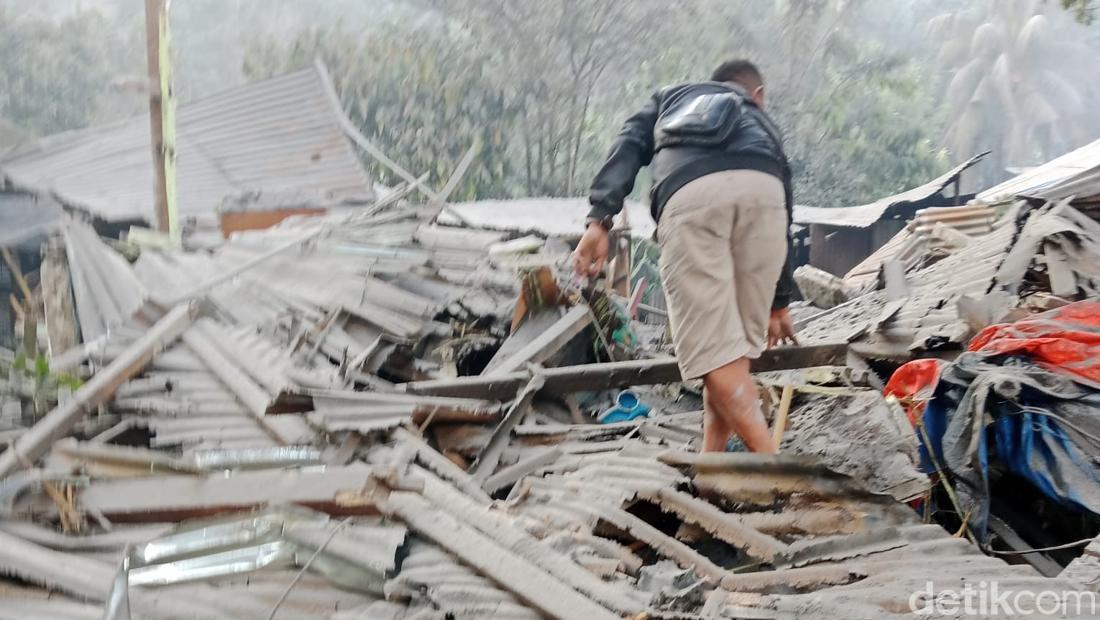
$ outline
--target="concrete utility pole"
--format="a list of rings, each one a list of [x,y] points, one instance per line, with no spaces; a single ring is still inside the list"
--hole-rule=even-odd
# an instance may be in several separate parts
[[[145,0],[147,57],[150,103],[150,121],[152,153],[153,157],[155,220],[157,229],[175,239],[179,238],[179,231],[175,200],[175,127],[173,93],[171,81],[168,18],[170,0]]]

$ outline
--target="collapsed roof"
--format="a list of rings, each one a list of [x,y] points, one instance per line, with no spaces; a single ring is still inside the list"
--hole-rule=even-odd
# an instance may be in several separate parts
[[[181,217],[214,213],[224,199],[246,192],[312,191],[326,197],[365,199],[371,195],[371,185],[363,167],[341,127],[342,110],[321,65],[309,69],[249,84],[178,106],[176,119],[177,208]],[[111,124],[48,136],[8,154],[0,162],[0,176],[18,188],[55,198],[66,206],[78,208],[106,221],[147,219],[153,212],[153,170],[147,114]]]
[[[977,199],[986,202],[996,202],[1001,200],[1017,198],[1034,198],[1044,200],[1059,200],[1072,197],[1079,202],[1095,202],[1100,196],[1100,139],[1056,158],[978,194]]]
[[[765,386],[796,389],[782,456],[696,454],[702,414],[688,392],[645,391],[644,384],[677,381],[675,361],[664,357],[569,365],[571,341],[591,348],[601,320],[580,301],[571,311],[549,305],[535,330],[506,329],[526,268],[557,264],[560,255],[500,256],[486,250],[506,235],[432,224],[437,209],[403,206],[288,220],[274,229],[237,235],[212,253],[145,248],[132,267],[82,223],[66,222],[64,236],[85,345],[53,357],[53,372],[97,369],[87,384],[19,437],[0,459],[6,477],[0,491],[0,572],[20,578],[19,596],[5,597],[4,612],[23,618],[98,617],[103,607],[128,603],[133,617],[210,618],[618,617],[643,613],[656,617],[834,618],[906,614],[911,595],[931,583],[936,590],[960,589],[977,578],[1005,580],[1024,592],[1080,587],[985,555],[897,502],[923,494],[929,480],[914,469],[915,441],[900,410],[847,370],[820,368],[763,379]],[[584,400],[573,400],[576,411],[555,408],[563,394],[631,386],[658,410],[647,418],[609,424],[592,423]],[[821,346],[768,352],[756,370],[843,365],[845,348],[819,334]],[[1056,210],[1028,219],[1047,248],[1075,224],[1050,225]],[[481,375],[454,377],[461,365],[513,338]],[[991,256],[1011,245],[1007,239],[987,249]],[[79,280],[114,284],[81,288]]]

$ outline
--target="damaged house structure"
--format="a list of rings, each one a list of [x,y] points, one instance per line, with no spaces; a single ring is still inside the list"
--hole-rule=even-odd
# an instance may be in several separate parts
[[[773,348],[753,363],[780,455],[701,454],[701,387],[681,380],[655,307],[645,305],[629,258],[625,287],[578,287],[568,275],[568,251],[542,198],[502,218],[500,202],[452,204],[408,171],[403,186],[371,193],[354,145],[371,151],[345,124],[319,68],[253,85],[180,111],[180,209],[198,220],[243,204],[295,205],[281,216],[181,247],[117,241],[88,220],[128,221],[152,210],[141,173],[125,182],[124,159],[139,173],[148,164],[121,125],[54,140],[0,164],[9,183],[68,206],[41,241],[43,264],[11,267],[22,312],[12,345],[0,353],[0,619],[249,618],[287,619],[693,618],[909,618],[932,603],[933,594],[993,580],[1017,593],[1069,592],[1086,601],[1098,590],[1087,563],[1044,552],[1032,532],[1000,508],[998,471],[976,471],[959,428],[983,413],[982,385],[1013,403],[1011,385],[993,381],[1028,363],[1027,354],[996,357],[997,326],[1018,325],[1037,312],[1070,312],[1100,295],[1100,227],[1063,194],[1012,194],[985,234],[956,236],[951,244],[901,244],[907,254],[883,252],[849,300],[800,312],[800,346]],[[263,147],[243,148],[259,134],[215,129],[248,91],[285,94],[287,107],[316,111],[316,120]],[[872,222],[899,217],[881,237],[943,237],[932,209],[965,168],[876,207]],[[1048,406],[1048,421],[1065,418],[1075,457],[1096,455],[1082,413]],[[913,361],[935,364],[935,377],[905,382],[891,377]],[[1062,392],[1090,404],[1088,386],[1058,374]],[[1095,618],[1094,610],[1078,605],[1030,617]],[[120,145],[119,159],[92,157],[91,141]],[[1072,472],[1064,468],[1019,473],[1035,484]],[[1031,399],[1032,415],[1051,401]]]
[[[373,189],[344,126],[346,120],[324,68],[320,66],[227,90],[180,106],[177,112],[176,145],[177,211],[188,232],[217,232],[219,214],[230,219],[230,230],[270,226],[290,214],[317,211],[319,205],[360,204],[373,198]],[[144,115],[106,125],[66,132],[28,143],[0,158],[0,176],[6,186],[53,199],[63,205],[91,215],[101,224],[119,230],[148,221],[153,200],[153,171],[148,117]],[[253,212],[246,216],[238,213],[244,209]]]
[[[928,183],[893,196],[886,197],[865,205],[830,208],[796,205],[793,215],[793,223],[809,231],[801,233],[808,236],[809,265],[837,276],[842,276],[904,229],[906,222],[910,221],[922,208],[959,207],[966,204],[971,197],[961,192],[961,176],[984,157],[983,152]]]

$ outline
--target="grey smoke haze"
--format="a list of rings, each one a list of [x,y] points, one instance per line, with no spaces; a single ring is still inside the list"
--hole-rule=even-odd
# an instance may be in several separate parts
[[[995,154],[986,165],[991,179],[1007,168],[1035,165],[1053,155],[1100,137],[1100,116],[1088,112],[1100,95],[1096,73],[1100,27],[1076,24],[1055,0],[790,0],[811,15],[827,4],[842,9],[822,12],[822,23],[783,27],[780,37],[821,37],[800,48],[780,40],[757,59],[766,67],[797,66],[801,60],[785,57],[791,49],[810,50],[810,54],[843,53],[830,47],[860,42],[881,56],[915,61],[898,71],[915,71],[935,102],[927,123],[937,125],[934,148],[946,148],[953,160],[963,159],[978,150],[993,149]],[[437,19],[445,2],[433,0],[173,0],[172,27],[176,91],[183,101],[243,83],[246,46],[258,40],[290,41],[307,29],[337,27],[354,40],[395,24]],[[94,122],[142,112],[145,103],[136,93],[119,92],[118,85],[144,72],[143,0],[3,0],[9,19],[34,17],[61,20],[87,10],[102,12],[120,43],[112,59],[112,79],[102,87],[113,92],[110,105],[89,120]],[[621,113],[658,80],[704,76],[707,66],[668,72],[659,69],[667,49],[652,49],[652,57],[624,58],[603,75],[594,101],[622,105]],[[669,40],[713,51],[714,61],[727,50],[741,50],[736,38],[753,36],[750,19],[747,32],[730,28],[728,41],[699,42],[687,33]],[[687,12],[705,20],[723,0],[691,0],[667,4],[669,16]],[[855,80],[829,95],[859,101],[863,86]],[[772,89],[778,99],[790,85],[778,78]],[[848,36],[841,42],[826,35],[836,30]],[[813,76],[787,76],[788,82],[813,80]],[[765,4],[768,0],[746,0],[745,7]],[[638,69],[644,63],[658,68]]]

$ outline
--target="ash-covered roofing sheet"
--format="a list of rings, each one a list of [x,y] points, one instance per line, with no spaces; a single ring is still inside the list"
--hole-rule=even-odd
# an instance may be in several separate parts
[[[15,594],[0,582],[0,617],[86,617],[114,601],[127,600],[135,618],[537,618],[705,617],[766,618],[909,617],[909,598],[929,582],[939,591],[994,577],[1020,591],[1072,590],[1078,586],[989,558],[896,500],[925,487],[927,480],[912,468],[913,436],[897,410],[868,388],[837,391],[800,385],[783,448],[821,457],[697,453],[703,413],[643,390],[654,411],[645,419],[602,425],[534,397],[550,367],[492,401],[494,377],[466,377],[490,392],[462,398],[425,395],[415,385],[448,380],[447,357],[487,339],[499,343],[517,293],[516,274],[492,262],[484,249],[490,238],[431,226],[432,209],[405,208],[287,220],[276,229],[239,235],[211,254],[146,249],[135,267],[104,258],[111,249],[82,228],[73,240],[98,263],[112,263],[134,291],[148,291],[141,315],[172,307],[150,330],[122,313],[92,355],[103,406],[96,416],[78,408],[79,426],[34,427],[18,440],[0,487],[0,575],[19,580]],[[1003,257],[1013,247],[1062,243],[1083,225],[1055,209],[973,243],[959,265],[992,260],[994,274],[1021,263]],[[844,466],[844,439],[870,459],[845,471],[868,479],[876,492],[826,466]],[[587,365],[583,373],[599,377],[607,366]],[[93,403],[83,387],[70,402]],[[131,550],[128,572],[119,570],[127,544]],[[1070,269],[1078,255],[1062,244]],[[77,303],[111,304],[112,298]]]
[[[369,179],[339,124],[340,111],[321,68],[313,68],[232,89],[178,107],[177,115],[177,206],[181,217],[214,212],[225,197],[251,191],[313,190],[336,198],[369,195]],[[64,204],[85,210],[105,220],[151,219],[153,211],[153,181],[148,117],[144,115],[112,124],[50,136],[7,156],[0,164],[0,174],[16,187],[57,197]]]
[[[1100,195],[1100,139],[1089,144],[1058,157],[978,194],[977,199],[989,203],[1020,197],[1058,200],[1073,196],[1080,201],[1090,201]]]
[[[522,233],[533,232],[548,236],[578,237],[583,233],[585,220],[591,208],[586,198],[556,198],[546,197],[508,200],[488,200],[449,204],[440,216],[440,223],[450,225],[466,225],[476,228]],[[624,208],[633,236],[640,237],[651,237],[656,227],[647,205],[633,201],[626,201]]]
[[[1100,225],[1067,204],[1059,203],[1024,212],[1023,216],[999,226],[993,232],[973,240],[960,250],[938,262],[907,274],[908,295],[891,301],[884,290],[877,290],[823,312],[815,319],[809,319],[799,338],[808,342],[819,342],[845,334],[851,340],[872,345],[872,354],[895,358],[907,358],[913,351],[960,347],[974,331],[968,314],[975,314],[975,321],[996,322],[1027,293],[1041,291],[1052,292],[1048,269],[1056,269],[1072,287],[1074,296],[1079,290],[1091,295],[1100,290]]]
[[[76,309],[83,342],[89,342],[107,334],[114,328],[129,322],[146,297],[146,292],[123,257],[104,243],[90,225],[70,218],[65,220],[62,226],[66,254],[69,265]]]
[[[889,209],[893,207],[927,200],[944,190],[950,185],[967,169],[984,157],[986,153],[977,155],[943,175],[925,184],[898,194],[864,205],[832,208],[795,205],[793,215],[793,222],[800,225],[819,224],[841,227],[866,228],[885,217]]]
[[[900,260],[909,269],[917,267],[936,243],[937,226],[945,226],[969,236],[979,236],[989,233],[993,227],[995,212],[991,207],[934,207],[920,210],[906,226],[882,246],[845,274],[845,280],[862,287],[876,278],[884,263],[890,260]]]

